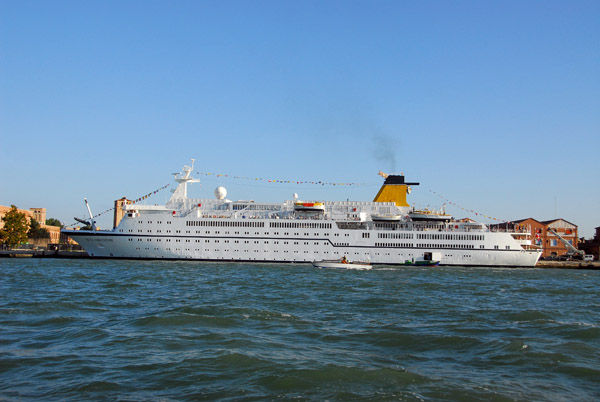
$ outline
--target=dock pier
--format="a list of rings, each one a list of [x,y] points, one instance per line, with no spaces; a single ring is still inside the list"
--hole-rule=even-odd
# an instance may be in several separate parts
[[[11,249],[9,250],[0,250],[0,258],[90,258],[86,251],[80,250],[57,250],[35,249]]]

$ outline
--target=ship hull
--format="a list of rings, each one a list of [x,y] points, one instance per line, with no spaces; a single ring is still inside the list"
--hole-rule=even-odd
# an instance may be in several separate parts
[[[396,265],[404,265],[406,260],[417,258],[428,252],[436,252],[441,254],[440,265],[534,267],[540,256],[539,251],[505,247],[501,248],[492,243],[505,241],[504,237],[496,238],[500,234],[487,233],[485,241],[479,242],[438,242],[431,240],[426,243],[415,242],[387,243],[365,240],[364,237],[378,237],[374,231],[354,231],[362,233],[334,233],[316,230],[312,233],[297,232],[297,236],[292,232],[287,237],[280,232],[254,231],[252,235],[227,235],[210,231],[201,234],[183,233],[169,236],[149,233],[145,234],[121,233],[117,231],[64,231],[82,246],[91,257],[106,258],[192,260],[207,261],[223,261],[293,263],[307,263],[346,256],[355,260],[369,261],[373,264]],[[417,232],[405,232],[404,237],[423,235]],[[137,229],[142,233],[153,229]],[[340,237],[346,241],[339,242]]]

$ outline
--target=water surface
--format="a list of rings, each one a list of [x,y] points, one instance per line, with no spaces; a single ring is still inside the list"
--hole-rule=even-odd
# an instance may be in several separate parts
[[[370,271],[316,269],[307,264],[260,264],[101,260],[1,259],[0,268],[0,400],[94,401],[161,401],[366,400],[583,400],[600,400],[600,301],[599,296],[600,272],[581,270],[466,268],[376,268]]]

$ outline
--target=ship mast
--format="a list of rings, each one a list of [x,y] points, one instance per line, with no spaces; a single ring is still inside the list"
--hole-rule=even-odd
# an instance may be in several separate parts
[[[193,170],[195,159],[191,159],[192,163],[192,167],[184,165],[182,172],[174,173],[175,181],[179,183],[177,187],[173,192],[173,194],[170,199],[169,203],[180,201],[184,201],[187,197],[187,183],[199,183],[200,180],[192,178],[191,174]]]

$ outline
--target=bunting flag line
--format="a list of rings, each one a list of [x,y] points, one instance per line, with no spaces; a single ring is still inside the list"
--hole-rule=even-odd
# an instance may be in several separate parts
[[[94,219],[106,213],[114,210],[114,206],[113,208],[110,208],[97,214],[93,217]],[[74,227],[81,224],[82,223],[76,222],[75,223],[65,226],[67,228]]]
[[[471,209],[465,208],[458,204],[448,199],[442,195],[432,190],[427,189],[429,190],[428,191],[443,200],[447,202],[448,204],[458,208],[466,212],[469,212],[475,214],[476,216],[480,216],[488,219],[496,221],[503,222],[512,223],[510,222],[502,219],[489,216],[473,210]]]
[[[155,194],[164,189],[168,187],[169,187],[170,184],[166,184],[160,188],[141,197],[136,199],[137,200],[132,200],[132,204],[134,204],[144,200]]]
[[[135,204],[140,202],[148,198],[166,188],[170,186],[170,184],[166,184],[160,188],[143,196],[131,201],[131,204]],[[94,219],[104,214],[114,210],[114,207],[113,207],[94,215]],[[78,223],[75,223],[70,225],[66,226],[67,227],[78,225]]]
[[[147,199],[148,198],[162,190],[168,187],[171,184],[166,184],[160,188],[143,196],[131,201],[131,204],[135,204]],[[97,217],[106,213],[114,210],[114,207],[106,210],[94,216],[95,217]]]
[[[268,183],[291,184],[303,185],[306,184],[314,185],[331,186],[366,186],[366,183],[359,183],[337,182],[333,182],[297,180],[288,180],[270,179],[231,175],[205,172],[196,172],[196,174],[207,176],[211,176],[220,178],[223,177],[232,179],[256,181],[264,182]]]

